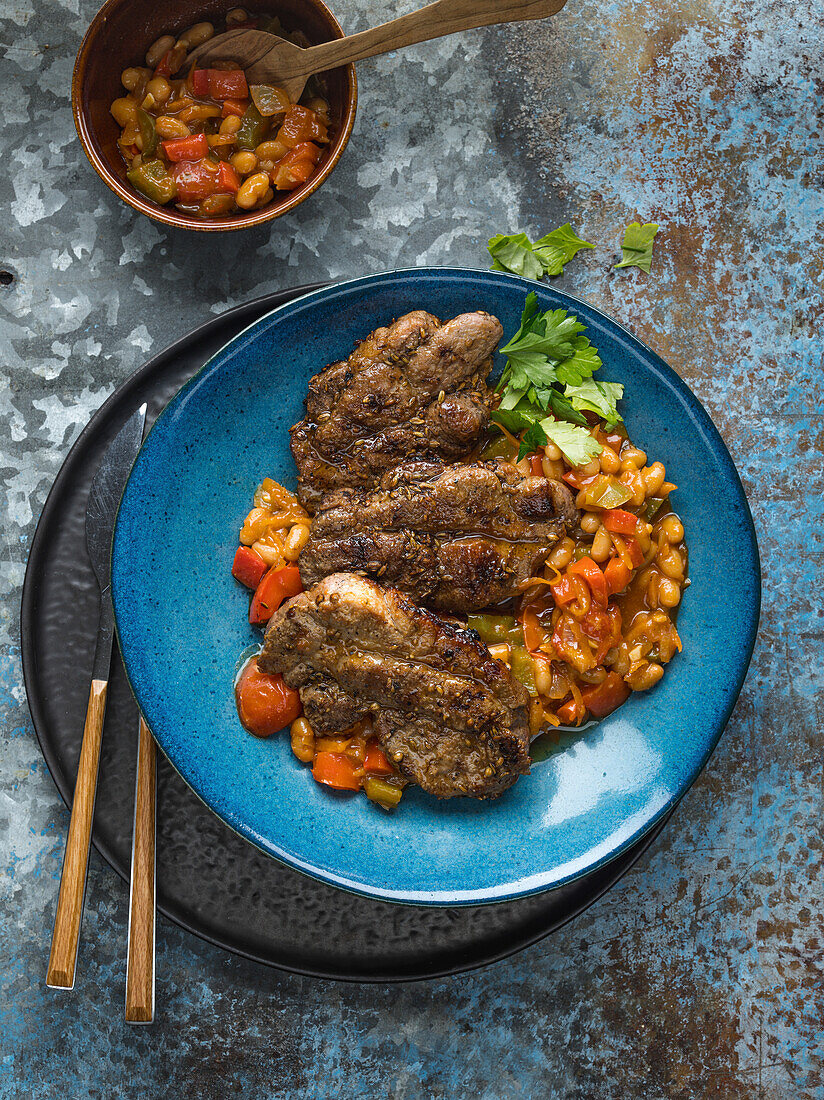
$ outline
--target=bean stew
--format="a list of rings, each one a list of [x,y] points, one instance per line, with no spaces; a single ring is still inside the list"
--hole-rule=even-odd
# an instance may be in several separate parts
[[[184,76],[179,73],[189,52],[224,30],[255,26],[306,47],[311,43],[301,31],[286,32],[277,17],[256,17],[239,7],[226,13],[224,28],[205,21],[193,25],[178,36],[162,35],[147,49],[145,65],[126,68],[120,78],[126,94],[113,101],[110,111],[122,131],[117,143],[126,164],[128,181],[147,198],[161,205],[172,203],[183,212],[205,220],[260,209],[272,202],[276,193],[297,189],[314,175],[329,139],[330,110],[322,78],[311,78],[299,103],[292,103],[283,90],[267,83],[249,86],[243,71],[230,62],[219,62],[206,70],[194,64]]]

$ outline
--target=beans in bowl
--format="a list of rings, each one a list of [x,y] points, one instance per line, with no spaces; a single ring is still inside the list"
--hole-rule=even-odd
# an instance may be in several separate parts
[[[311,78],[299,103],[292,103],[282,89],[268,84],[248,85],[244,72],[228,61],[205,69],[193,65],[185,75],[178,75],[188,53],[225,29],[254,27],[271,32],[305,47],[311,43],[300,31],[286,32],[277,17],[255,17],[238,7],[227,12],[224,29],[207,22],[196,23],[178,36],[163,35],[147,49],[145,65],[126,68],[120,78],[126,93],[111,104],[111,114],[122,130],[118,142],[130,183],[147,198],[161,205],[174,204],[180,211],[206,220],[266,207],[278,192],[294,191],[314,175],[329,139],[329,107],[320,78]]]

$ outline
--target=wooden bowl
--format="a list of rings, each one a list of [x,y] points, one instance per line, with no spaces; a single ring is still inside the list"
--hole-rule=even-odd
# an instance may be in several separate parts
[[[118,196],[136,210],[163,224],[198,231],[225,231],[259,225],[294,209],[325,182],[337,163],[349,139],[353,127],[357,102],[357,82],[353,64],[325,72],[333,138],[326,148],[315,175],[295,191],[280,193],[263,209],[207,220],[153,203],[129,184],[117,141],[121,131],[110,112],[111,102],[125,94],[119,77],[128,66],[143,65],[146,50],[161,34],[178,34],[193,24],[205,20],[218,24],[233,5],[230,0],[165,0],[160,5],[144,0],[107,0],[92,22],[78,52],[72,79],[72,102],[75,124],[84,149],[98,175]],[[322,0],[252,0],[250,11],[279,16],[287,30],[302,30],[314,45],[345,36],[340,26]]]

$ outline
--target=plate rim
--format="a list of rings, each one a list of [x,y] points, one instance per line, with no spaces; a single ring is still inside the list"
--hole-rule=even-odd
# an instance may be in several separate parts
[[[747,546],[751,556],[753,598],[745,625],[746,643],[741,650],[733,686],[705,748],[682,787],[666,799],[642,826],[582,870],[570,871],[547,882],[550,872],[532,876],[522,888],[495,886],[473,894],[442,889],[427,891],[392,890],[354,880],[297,859],[278,845],[265,846],[254,830],[240,819],[233,820],[217,809],[192,785],[166,750],[167,759],[198,798],[229,827],[269,856],[299,872],[328,885],[383,902],[408,906],[467,907],[513,901],[562,886],[600,869],[631,849],[668,815],[691,788],[716,749],[745,682],[758,632],[762,591],[759,547],[751,511],[739,474],[722,436],[702,403],[676,371],[623,324],[576,295],[512,274],[483,269],[446,266],[406,268],[357,276],[310,290],[278,305],[248,324],[217,350],[162,408],[144,442],[144,446],[165,416],[193,388],[215,360],[241,344],[250,332],[282,311],[294,309],[313,297],[333,300],[358,288],[411,277],[448,277],[457,282],[468,276],[515,283],[527,292],[540,287],[561,301],[585,307],[632,348],[642,348],[662,378],[700,418],[743,506],[742,516],[748,537]],[[112,561],[112,592],[118,643],[123,651],[117,606],[114,555]],[[124,655],[123,663],[129,686],[139,706],[139,698]],[[122,504],[134,467],[124,489],[114,529],[118,528]]]

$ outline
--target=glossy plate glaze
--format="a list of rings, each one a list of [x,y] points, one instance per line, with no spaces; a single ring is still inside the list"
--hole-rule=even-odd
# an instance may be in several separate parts
[[[728,452],[702,406],[673,371],[625,330],[584,303],[545,287],[500,273],[418,268],[363,278],[305,295],[263,317],[219,351],[159,416],[135,464],[121,504],[113,546],[113,597],[122,652],[134,693],[162,749],[197,794],[231,826],[266,852],[325,882],[389,901],[442,905],[476,904],[516,898],[560,885],[597,867],[625,850],[666,813],[689,788],[718,741],[746,674],[758,621],[760,578],[757,548],[747,501]],[[515,330],[527,292],[536,291],[543,308],[567,307],[577,313],[604,360],[603,377],[625,384],[623,411],[633,440],[662,462],[679,488],[674,500],[687,528],[691,581],[678,619],[684,650],[652,693],[633,696],[623,708],[535,767],[532,774],[495,802],[439,801],[412,789],[391,816],[359,796],[337,795],[319,787],[291,753],[287,736],[260,741],[243,732],[235,715],[232,685],[239,657],[260,636],[247,622],[248,596],[229,575],[238,532],[256,486],[264,475],[295,486],[295,471],[288,445],[288,427],[301,416],[307,381],[322,365],[347,356],[356,340],[409,309],[422,308],[444,317],[480,307],[499,316],[507,336]]]

